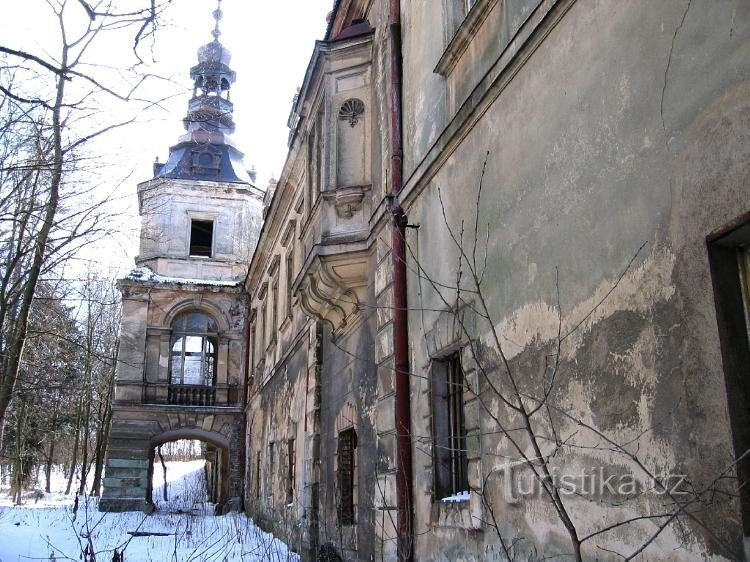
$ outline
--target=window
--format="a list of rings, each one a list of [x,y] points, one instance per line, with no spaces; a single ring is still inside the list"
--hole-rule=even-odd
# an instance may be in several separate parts
[[[315,200],[316,202],[322,190],[323,164],[323,118],[324,114],[323,111],[319,111],[317,117],[317,122],[316,124],[318,132],[315,150],[315,189],[313,195],[314,202]]]
[[[275,444],[274,442],[269,442],[268,449],[269,447],[269,468],[267,476],[267,484],[266,495],[273,497],[273,483],[275,468],[275,460],[274,456]]]
[[[470,44],[491,11],[499,4],[501,0],[444,0],[444,33],[445,49],[435,68],[434,72],[447,77]]]
[[[271,342],[276,342],[276,334],[278,327],[278,311],[279,305],[278,292],[278,284],[279,283],[275,282],[272,288],[271,299],[271,308],[272,306],[271,315],[271,323],[270,327],[271,333]]]
[[[260,499],[260,493],[261,489],[260,485],[261,477],[261,453],[257,451],[256,456],[256,470],[255,491],[255,495],[256,499]]]
[[[212,257],[213,235],[213,221],[209,220],[197,220],[193,219],[191,224],[189,256],[197,256]]]
[[[739,484],[742,520],[745,536],[750,536],[750,458],[741,456],[750,449],[750,364],[750,272],[750,221],[743,225],[709,238],[708,245],[716,308],[716,313],[725,379],[726,391],[735,455],[738,459],[736,472]]]
[[[262,357],[265,351],[265,347],[267,339],[266,336],[266,330],[267,320],[266,316],[267,312],[266,302],[264,301],[261,308],[261,312],[259,322],[259,344],[260,342],[259,356]]]
[[[257,333],[256,328],[256,313],[254,310],[251,315],[252,321],[250,328],[250,338],[247,353],[248,368],[247,375],[248,379],[246,382],[246,400],[249,402],[252,390],[252,386],[254,381],[256,364],[255,365],[256,349],[256,337]]]
[[[306,202],[307,214],[311,213],[314,202],[313,193],[316,185],[315,180],[315,154],[317,143],[317,133],[314,127],[309,133],[307,141],[307,159],[306,182]]]
[[[295,450],[295,440],[290,438],[287,442],[287,487],[286,491],[287,495],[287,504],[293,503],[294,497],[296,463]]]
[[[215,382],[215,371],[218,336],[218,329],[214,320],[209,316],[200,312],[188,312],[177,317],[172,323],[170,377],[170,384],[212,386]]]
[[[292,317],[292,288],[294,280],[294,260],[293,249],[289,248],[289,253],[286,259],[286,313],[288,317]]]
[[[468,481],[468,464],[466,450],[466,433],[464,423],[464,378],[460,360],[460,351],[440,360],[433,361],[432,385],[432,410],[435,499],[447,498],[469,490]]]
[[[339,433],[338,444],[338,474],[339,492],[340,496],[339,501],[339,509],[338,513],[339,523],[343,525],[351,525],[355,523],[355,492],[354,477],[356,466],[356,462],[355,453],[357,445],[357,437],[354,429],[349,429]]]

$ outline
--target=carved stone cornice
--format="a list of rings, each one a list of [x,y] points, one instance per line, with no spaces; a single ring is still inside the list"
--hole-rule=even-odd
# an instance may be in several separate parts
[[[344,218],[351,218],[362,209],[363,202],[365,195],[370,189],[371,185],[362,185],[358,186],[339,187],[333,190],[329,190],[322,193],[324,200],[331,202],[335,208],[337,216]]]
[[[370,266],[370,250],[357,245],[357,248],[349,248],[337,253],[316,253],[309,261],[298,281],[295,292],[304,311],[309,315],[329,323],[335,335],[340,335],[348,331],[361,318],[361,304],[365,302],[369,275],[368,270]]]

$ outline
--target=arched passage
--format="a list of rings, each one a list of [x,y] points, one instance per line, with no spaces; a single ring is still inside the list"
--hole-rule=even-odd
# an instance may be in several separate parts
[[[198,428],[186,429],[181,429],[166,431],[152,438],[150,444],[148,479],[148,484],[146,494],[146,501],[151,505],[155,505],[153,485],[156,460],[156,450],[163,444],[185,440],[202,442],[201,455],[205,463],[205,474],[207,497],[208,502],[215,504],[215,513],[223,513],[230,496],[230,447],[229,442],[222,434],[206,431]]]

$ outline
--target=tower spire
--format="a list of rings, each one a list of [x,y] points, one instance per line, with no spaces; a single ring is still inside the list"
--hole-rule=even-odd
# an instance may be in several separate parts
[[[212,35],[215,41],[218,41],[218,39],[221,34],[219,27],[219,23],[223,16],[223,13],[221,9],[221,4],[222,0],[217,0],[217,8],[212,14],[215,21],[215,26],[213,32],[212,30]]]
[[[235,148],[231,138],[235,128],[233,117],[233,104],[230,100],[230,89],[236,78],[236,74],[229,66],[232,54],[218,41],[221,34],[219,23],[223,16],[221,5],[222,0],[217,0],[217,7],[212,14],[215,24],[212,32],[213,40],[198,49],[198,64],[190,69],[190,75],[193,82],[193,93],[188,105],[188,110],[183,122],[186,133],[181,136],[177,145],[171,147],[169,161],[158,169],[157,177],[252,183],[242,163],[243,154]]]

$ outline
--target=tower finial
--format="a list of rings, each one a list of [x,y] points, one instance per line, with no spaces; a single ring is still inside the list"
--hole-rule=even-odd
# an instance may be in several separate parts
[[[222,0],[217,0],[217,8],[212,14],[215,21],[215,26],[212,32],[212,36],[214,37],[214,40],[218,40],[218,39],[221,34],[219,27],[219,21],[222,19],[223,13],[221,9],[221,4]]]

